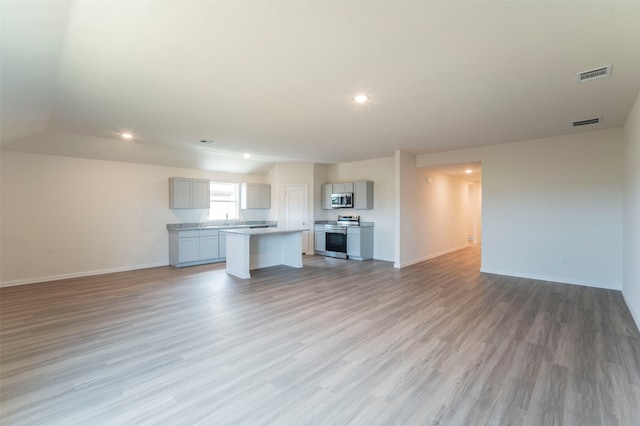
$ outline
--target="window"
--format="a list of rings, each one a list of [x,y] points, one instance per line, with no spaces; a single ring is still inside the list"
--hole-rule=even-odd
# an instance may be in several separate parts
[[[239,219],[238,201],[239,185],[236,183],[210,182],[210,203],[209,218],[210,220],[233,219]]]

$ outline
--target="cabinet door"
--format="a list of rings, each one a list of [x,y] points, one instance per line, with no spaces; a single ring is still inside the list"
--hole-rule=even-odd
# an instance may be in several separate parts
[[[204,236],[200,237],[199,260],[215,259],[219,257],[218,236]]]
[[[326,236],[324,231],[322,232],[314,232],[315,241],[314,243],[314,247],[315,251],[319,251],[322,252],[326,251]]]
[[[170,198],[169,203],[169,207],[173,209],[184,209],[193,208],[204,209],[210,207],[210,185],[209,180],[184,178],[169,178],[169,192]]]
[[[373,259],[374,239],[374,227],[365,227],[361,228],[360,239],[360,257],[365,260]]]
[[[323,184],[321,187],[321,208],[323,209],[330,210],[332,209],[331,204],[331,196],[333,189],[333,185],[331,184]]]
[[[361,242],[360,234],[347,234],[347,256],[353,256],[360,257],[361,255],[360,240]]]
[[[336,183],[332,185],[333,194],[334,193],[350,193],[354,192],[354,186],[352,182],[347,182],[349,183]]]
[[[369,181],[364,181],[362,182],[354,182],[354,209],[373,209],[373,182]]]
[[[169,182],[170,188],[170,208],[178,209],[181,208],[191,208],[192,204],[192,180],[184,178],[170,178]]]
[[[208,180],[194,179],[192,182],[192,208],[205,209],[210,208],[210,183]]]
[[[179,263],[190,262],[199,260],[199,237],[189,237],[185,238],[179,238],[178,243],[178,259]]]
[[[219,239],[219,257],[222,258],[226,258],[226,235],[222,233],[221,232]]]

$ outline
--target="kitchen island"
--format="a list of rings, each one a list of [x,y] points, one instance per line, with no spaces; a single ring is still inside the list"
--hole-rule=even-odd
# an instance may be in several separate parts
[[[279,265],[284,265],[298,268],[302,268],[302,232],[309,229],[263,228],[254,228],[252,229],[232,229],[220,231],[226,235],[227,246],[226,261],[226,273],[243,279],[250,278],[250,270]]]
[[[169,232],[169,264],[175,267],[181,267],[220,262],[224,262],[226,258],[226,235],[219,231],[237,228],[253,228],[276,227],[278,222],[270,221],[210,221],[206,222],[166,224]]]

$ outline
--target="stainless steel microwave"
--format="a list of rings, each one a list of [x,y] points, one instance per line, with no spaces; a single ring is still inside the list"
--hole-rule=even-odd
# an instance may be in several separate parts
[[[331,208],[353,208],[353,193],[336,193],[331,195]]]

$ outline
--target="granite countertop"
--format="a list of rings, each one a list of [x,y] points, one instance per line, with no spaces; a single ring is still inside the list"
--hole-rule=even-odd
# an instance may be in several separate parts
[[[250,227],[265,226],[273,227],[277,226],[277,221],[230,221],[226,223],[223,221],[208,221],[210,222],[190,223],[183,223],[167,224],[166,226],[167,230],[172,231],[200,230],[217,229],[252,228]],[[256,229],[262,229],[260,228],[253,228]],[[267,228],[261,228],[264,229],[269,229]]]
[[[225,229],[223,232],[227,234],[250,235],[278,234],[279,233],[289,233],[307,231],[310,229],[306,228],[290,228],[280,227],[258,228],[248,228],[237,228]]]

